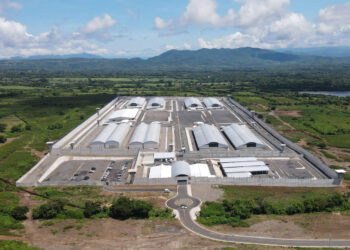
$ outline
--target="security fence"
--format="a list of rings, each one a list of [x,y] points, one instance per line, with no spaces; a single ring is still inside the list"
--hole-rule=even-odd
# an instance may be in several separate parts
[[[323,173],[329,178],[337,179],[338,178],[338,174],[331,169],[326,165],[318,158],[306,150],[287,139],[283,136],[281,135],[275,130],[254,115],[248,110],[237,102],[230,98],[228,100],[235,106],[242,111],[247,115],[253,119],[253,120],[277,139],[296,152],[301,155],[308,161]]]

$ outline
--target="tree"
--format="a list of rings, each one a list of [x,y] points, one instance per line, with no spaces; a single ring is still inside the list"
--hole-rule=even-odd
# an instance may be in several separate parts
[[[86,203],[85,201],[84,215],[86,218],[90,218],[93,215],[97,214],[101,212],[101,203],[99,202],[87,201]]]
[[[110,215],[112,218],[124,220],[130,218],[132,215],[132,200],[126,197],[122,197],[120,198],[114,202],[110,208]]]

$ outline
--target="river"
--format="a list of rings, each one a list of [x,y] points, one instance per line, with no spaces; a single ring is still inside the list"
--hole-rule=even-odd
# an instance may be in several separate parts
[[[310,94],[314,94],[329,95],[341,97],[346,97],[350,96],[350,91],[301,91],[298,93],[303,94],[305,93]]]

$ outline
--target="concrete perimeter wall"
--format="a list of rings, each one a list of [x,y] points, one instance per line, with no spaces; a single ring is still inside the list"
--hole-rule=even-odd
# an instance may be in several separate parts
[[[337,173],[331,169],[326,165],[318,158],[306,150],[292,142],[283,136],[281,135],[275,130],[251,113],[251,112],[237,102],[230,98],[229,97],[229,101],[248,116],[252,118],[253,120],[267,131],[273,136],[281,142],[285,144],[290,148],[296,152],[301,155],[308,161],[329,178],[335,179],[339,178]]]

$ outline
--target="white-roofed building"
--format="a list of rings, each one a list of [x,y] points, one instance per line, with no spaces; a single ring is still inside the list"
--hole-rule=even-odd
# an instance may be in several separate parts
[[[264,148],[268,147],[245,125],[242,125],[234,123],[228,126],[223,127],[223,131],[227,137],[236,149],[240,149],[252,147]]]
[[[188,109],[203,109],[203,105],[202,104],[198,98],[190,97],[188,97],[184,99],[185,107]]]
[[[198,149],[213,148],[228,148],[228,145],[224,138],[220,132],[214,125],[202,124],[197,126],[193,127],[193,132],[196,142]]]
[[[207,164],[199,163],[195,164],[191,164],[190,166],[190,170],[191,176],[196,177],[211,177],[212,175],[210,173],[209,168]]]
[[[221,103],[217,98],[209,97],[208,98],[204,98],[203,101],[205,105],[208,109],[215,109],[222,108],[222,104]]]
[[[187,176],[191,176],[191,174],[190,165],[185,161],[177,161],[172,164],[172,177]]]
[[[160,166],[155,166],[150,168],[149,177],[150,178],[171,178],[172,176],[172,166],[168,165],[158,165]]]
[[[141,97],[136,97],[132,98],[127,104],[127,107],[132,108],[140,108],[145,104],[146,100],[145,98]]]
[[[255,174],[267,174],[269,172],[269,168],[266,166],[251,166],[247,167],[242,167],[228,168],[224,168],[226,175],[229,173],[234,173],[249,172],[254,175]]]
[[[233,157],[231,158],[221,158],[219,159],[220,163],[231,162],[242,162],[257,161],[257,158],[255,157]]]
[[[248,174],[241,174],[249,172],[251,175],[262,174],[268,174],[269,170],[269,168],[263,161],[259,161],[254,157],[234,157],[232,158],[224,158],[220,159],[220,164],[222,169],[224,173],[227,177],[232,177],[239,178],[235,176],[239,176],[241,175],[243,176]],[[250,176],[245,176],[248,177]]]
[[[109,117],[109,121],[115,121],[130,120],[135,119],[139,111],[138,109],[119,109],[121,110],[114,111]]]
[[[240,167],[259,166],[265,166],[266,164],[262,161],[252,161],[248,162],[228,162],[222,163],[222,162],[220,163],[223,168],[227,168]]]
[[[154,155],[154,161],[159,161],[174,160],[175,158],[175,152],[155,152]]]
[[[177,161],[172,163],[172,165],[163,165],[152,167],[150,169],[149,178],[168,178],[173,177],[173,178],[186,176],[190,177],[213,177],[210,173],[209,168],[207,164],[199,163],[190,165],[185,161]]]
[[[130,123],[124,123],[118,124],[114,123],[110,123],[105,127],[91,143],[91,147],[96,149],[99,148],[119,148],[120,144],[122,143],[128,132],[130,128]]]
[[[105,144],[109,137],[113,132],[118,125],[114,123],[110,123],[112,124],[109,124],[105,127],[103,129],[97,136],[90,144],[92,148],[104,148]]]
[[[248,178],[252,176],[253,175],[249,172],[241,172],[237,173],[227,173],[227,177],[236,178]]]
[[[149,100],[147,105],[147,109],[158,108],[163,108],[165,103],[165,102],[164,98],[160,97],[154,97]]]
[[[159,144],[159,141],[161,126],[159,122],[153,122],[150,124],[142,123],[137,126],[131,139],[129,143],[129,148],[158,148]]]
[[[159,122],[153,122],[148,125],[148,129],[143,144],[144,148],[158,148],[159,144],[160,134],[161,126]]]
[[[105,147],[108,148],[119,148],[128,133],[131,126],[131,124],[129,123],[120,123],[114,130],[108,138],[105,144]]]

